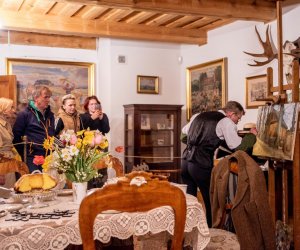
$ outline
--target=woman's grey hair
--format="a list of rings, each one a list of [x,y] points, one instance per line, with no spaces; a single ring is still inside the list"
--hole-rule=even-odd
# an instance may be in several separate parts
[[[66,100],[73,99],[71,100],[76,100],[75,96],[72,94],[66,94],[68,95],[64,95],[62,98],[62,104],[64,105]]]
[[[13,106],[13,100],[8,98],[1,97],[0,100],[0,114],[2,114],[6,111],[12,108]]]
[[[51,90],[48,87],[44,86],[36,86],[32,93],[32,99],[35,100],[36,98],[41,96],[43,92],[47,92],[45,93],[51,96],[52,94]]]
[[[232,112],[244,115],[245,113],[245,111],[241,104],[235,101],[228,101],[224,107],[221,109],[225,112]]]

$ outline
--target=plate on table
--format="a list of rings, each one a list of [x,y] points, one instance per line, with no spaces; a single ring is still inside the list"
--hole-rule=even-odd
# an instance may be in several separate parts
[[[61,189],[63,190],[59,190],[57,195],[60,196],[68,196],[73,195],[73,190],[71,189]]]
[[[21,204],[2,204],[4,205],[0,205],[0,210],[5,210],[9,212],[16,211],[17,211],[23,208],[23,205]]]

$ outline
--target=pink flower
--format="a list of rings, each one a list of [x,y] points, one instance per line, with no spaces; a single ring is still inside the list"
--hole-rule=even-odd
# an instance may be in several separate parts
[[[77,136],[76,135],[72,135],[70,139],[70,143],[71,145],[75,145],[77,142]]]
[[[33,161],[34,164],[37,165],[42,165],[45,161],[45,160],[44,156],[39,155],[35,155]]]
[[[97,134],[94,138],[94,144],[96,145],[100,145],[101,141],[102,143],[103,136],[101,134]]]
[[[124,147],[122,146],[117,146],[115,149],[116,152],[120,153],[124,152]]]

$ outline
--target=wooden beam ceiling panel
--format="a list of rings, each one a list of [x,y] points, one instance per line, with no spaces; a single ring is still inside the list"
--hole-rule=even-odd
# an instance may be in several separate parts
[[[166,25],[166,27],[174,28],[183,27],[187,26],[188,24],[193,23],[198,20],[202,18],[200,17],[193,16],[187,15],[189,16],[180,16],[182,17],[173,22]]]
[[[147,25],[152,26],[159,26],[163,24],[176,17],[178,15],[164,14],[160,14],[160,15],[148,22],[147,21]]]
[[[155,15],[155,13],[153,12],[134,12],[137,14],[131,15],[133,16],[126,18],[128,19],[122,20],[126,23],[131,24],[138,24],[142,23],[146,20],[147,20],[151,17]]]
[[[100,16],[105,12],[107,11],[108,7],[98,6],[85,6],[81,11],[76,14],[75,17],[77,17],[89,20],[95,19]]]
[[[191,29],[198,29],[200,26],[200,28],[211,23],[212,23],[217,20],[216,18],[208,17],[205,17],[201,18],[191,23],[184,26],[184,28]]]
[[[39,13],[45,14],[52,8],[55,3],[51,0],[37,0],[33,3],[31,3],[31,7],[29,11],[32,13],[34,13],[41,14]]]
[[[51,47],[72,48],[83,49],[96,50],[96,38],[84,37],[65,36],[55,35],[42,34],[26,32],[9,31],[9,35],[8,36],[8,31],[0,31],[0,43],[4,44],[8,44],[8,42],[11,44],[27,45],[44,46]],[[8,37],[9,36],[9,40]]]
[[[82,8],[82,5],[80,4],[73,4],[69,3],[69,4],[64,5],[57,14],[60,16],[69,17],[71,17],[76,13]]]
[[[63,3],[58,2],[53,5],[55,6],[52,6],[52,8],[48,10],[47,14],[53,16],[58,16],[61,10],[62,9],[63,9],[65,4]],[[24,13],[23,11],[20,13]]]
[[[70,1],[73,2],[75,1],[83,4],[92,5],[98,5],[119,8],[129,8],[133,10],[146,11],[151,11],[171,14],[194,15],[207,16],[223,18],[236,18],[242,20],[271,21],[276,18],[276,1],[251,1],[252,5],[243,1],[236,1],[204,0],[191,0],[187,1],[179,0],[140,0],[100,0],[59,0],[66,2]],[[260,4],[262,2],[265,4]]]
[[[206,43],[206,33],[201,31],[195,30],[173,29],[165,27],[153,27],[142,25],[136,25],[114,22],[106,22],[99,20],[83,20],[79,18],[69,17],[58,17],[47,15],[47,19],[44,15],[31,14],[27,12],[26,13],[14,12],[0,10],[0,16],[2,17],[3,27],[9,30],[27,31],[41,33],[45,33],[60,34],[80,36],[101,37],[109,37],[144,40],[160,41],[182,43],[202,44]]]
[[[19,7],[22,5],[23,1],[24,0],[17,0],[13,1],[9,0],[3,0],[1,4],[1,7],[7,10],[14,11],[18,11]]]
[[[132,10],[116,9],[113,10],[107,13],[108,14],[104,16],[100,16],[102,17],[97,19],[101,20],[114,21],[118,22],[124,18],[129,15],[133,12]]]

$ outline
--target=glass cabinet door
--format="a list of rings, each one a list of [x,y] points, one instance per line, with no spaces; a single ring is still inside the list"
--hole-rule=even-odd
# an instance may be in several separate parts
[[[140,165],[144,163],[148,165],[150,170],[171,170],[175,170],[180,169],[180,160],[181,156],[180,143],[181,119],[181,111],[182,105],[152,104],[128,104],[124,106],[124,137],[125,149],[124,162],[126,174],[127,173],[131,172],[134,166]]]
[[[140,116],[140,129],[141,133],[140,140],[140,148],[141,162],[145,161],[147,163],[162,163],[173,162],[174,152],[174,114],[168,113],[164,114],[160,113],[142,113]]]

